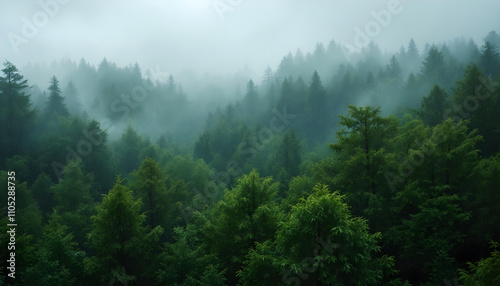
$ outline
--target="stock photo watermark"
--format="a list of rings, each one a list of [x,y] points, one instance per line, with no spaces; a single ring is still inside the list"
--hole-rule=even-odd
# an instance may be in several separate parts
[[[16,54],[20,51],[20,46],[28,44],[39,32],[41,28],[42,29],[48,25],[51,19],[57,16],[60,11],[61,7],[68,4],[71,0],[41,0],[37,2],[40,9],[34,13],[31,17],[23,17],[21,20],[22,24],[19,32],[9,32],[8,37],[9,41]]]
[[[9,278],[16,279],[16,229],[17,225],[16,220],[16,180],[14,171],[7,171],[7,208],[8,214],[7,212],[8,221],[7,226],[9,230],[7,232],[9,238],[7,246],[8,254],[8,259],[6,259],[8,267],[7,268],[8,272],[7,275]]]
[[[229,12],[233,11],[242,4],[245,0],[213,0],[212,2],[212,6],[214,10],[217,14],[220,20],[224,20],[224,15]]]
[[[388,27],[391,23],[394,16],[400,14],[404,8],[399,0],[389,0],[386,5],[385,9],[382,9],[378,11],[373,10],[370,12],[371,20],[365,23],[363,27],[356,26],[354,29],[354,36],[352,44],[346,43],[344,41],[343,46],[350,52],[359,52],[365,47],[375,38],[379,36],[383,28]]]

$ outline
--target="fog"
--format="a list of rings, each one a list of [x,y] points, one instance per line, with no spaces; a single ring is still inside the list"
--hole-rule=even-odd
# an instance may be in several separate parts
[[[452,285],[497,285],[499,280],[500,212],[500,1],[440,0],[143,0],[46,0],[28,1],[0,0],[0,186],[0,212],[8,215],[1,220],[0,285],[170,285],[306,285]]]
[[[416,107],[429,88],[422,89],[412,101],[394,101],[410,73],[419,74],[422,62],[432,45],[438,45],[446,55],[446,43],[452,48],[450,66],[459,61],[458,71],[470,60],[470,51],[481,48],[485,35],[500,28],[500,2],[484,0],[481,5],[467,1],[332,1],[322,0],[309,2],[298,0],[282,1],[206,0],[167,1],[95,1],[41,0],[30,4],[8,1],[1,1],[0,16],[3,20],[0,30],[4,40],[0,42],[0,57],[16,65],[32,86],[31,100],[40,112],[45,109],[46,91],[51,75],[58,77],[62,91],[71,81],[76,87],[78,108],[67,98],[65,104],[75,112],[96,119],[105,126],[112,120],[115,132],[110,132],[111,138],[117,139],[126,126],[130,125],[156,140],[164,132],[177,134],[176,140],[189,144],[198,136],[209,113],[243,102],[249,80],[253,80],[260,97],[260,113],[278,102],[288,102],[279,99],[283,80],[287,77],[309,85],[312,73],[317,70],[330,96],[332,105],[338,96],[344,98],[335,104],[335,114],[344,111],[347,104],[384,106],[384,112],[402,111],[405,107]],[[138,77],[150,80],[159,87],[167,84],[169,76],[173,76],[177,99],[171,102],[148,100],[136,107],[129,103],[123,120],[116,120],[117,113],[125,99],[122,94],[130,94],[137,86],[130,85],[135,70]],[[349,84],[359,85],[368,76],[381,76],[392,55],[397,55],[396,61],[403,66],[397,83],[384,83],[382,87],[354,91]],[[405,60],[404,50],[413,38],[419,59]],[[150,122],[165,121],[165,112],[171,115],[166,126],[159,128]],[[445,84],[447,88],[461,75],[455,70]],[[336,95],[341,85],[355,96]],[[180,105],[171,107],[171,112],[158,106],[174,103]],[[147,93],[165,96],[166,88]],[[274,87],[270,85],[270,72],[266,81],[265,70],[272,72]],[[473,41],[469,48],[465,48],[467,41]],[[190,132],[184,132],[188,123]],[[331,129],[328,138],[333,139]]]
[[[356,28],[364,30],[367,23],[373,20],[372,12],[379,12],[393,2],[397,2],[399,14],[392,14],[390,22],[371,38],[384,51],[396,51],[413,37],[421,51],[425,43],[445,42],[459,36],[479,42],[489,31],[500,28],[499,12],[500,2],[492,0],[478,3],[464,0],[458,1],[333,1],[327,0],[309,1],[297,0],[283,1],[243,0],[121,1],[117,0],[105,1],[51,1],[47,0],[23,2],[2,0],[0,4],[0,33],[3,39],[0,43],[0,56],[21,67],[29,63],[50,63],[65,57],[77,61],[83,58],[96,66],[104,57],[120,66],[137,63],[142,67],[159,67],[166,73],[178,74],[185,71],[227,75],[245,68],[251,77],[259,77],[268,65],[274,69],[289,51],[293,53],[299,48],[304,52],[311,52],[318,41],[326,44],[331,40],[355,47]],[[37,31],[23,35],[23,29],[26,24],[23,18],[34,24]],[[50,7],[50,15],[45,19],[37,13],[43,12],[42,6]],[[14,34],[24,37],[27,41],[18,42],[10,38]]]

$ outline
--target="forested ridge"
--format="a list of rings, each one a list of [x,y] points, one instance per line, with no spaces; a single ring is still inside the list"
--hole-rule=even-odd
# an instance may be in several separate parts
[[[285,56],[275,70],[268,66],[259,78],[245,80],[244,90],[235,91],[241,79],[223,78],[232,84],[221,87],[209,79],[193,79],[194,90],[187,87],[170,75],[163,81],[137,64],[121,67],[105,59],[96,67],[82,59],[78,64],[67,59],[49,66],[33,65],[20,69],[6,59],[0,74],[0,180],[3,187],[15,171],[16,197],[16,285],[500,285],[500,36],[492,30],[481,44],[462,38],[446,43],[428,44],[420,51],[413,39],[394,53],[382,52],[374,42],[353,55],[333,41],[305,54],[300,50]],[[7,266],[9,221],[4,214],[0,227],[1,285],[10,285]],[[7,214],[7,191],[2,191],[1,212]],[[30,77],[45,77],[46,86],[30,83]],[[226,94],[241,93],[229,102]]]

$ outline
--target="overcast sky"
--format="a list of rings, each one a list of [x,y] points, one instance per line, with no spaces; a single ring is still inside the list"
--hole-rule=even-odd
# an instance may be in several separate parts
[[[439,42],[451,40],[457,36],[472,37],[479,43],[490,30],[500,31],[500,1],[435,0],[419,1],[402,0],[358,1],[310,0],[166,0],[125,1],[121,0],[51,0],[31,1],[0,0],[0,57],[21,67],[28,62],[50,62],[64,57],[79,61],[82,57],[93,64],[97,64],[105,57],[121,66],[137,62],[143,67],[159,65],[165,70],[174,74],[187,69],[199,72],[224,73],[235,72],[247,65],[253,70],[260,73],[269,65],[275,69],[282,57],[290,51],[294,54],[298,47],[305,53],[312,51],[317,42],[323,42],[326,46],[331,39],[356,48],[357,28],[362,31],[372,28],[370,39],[375,41],[383,50],[398,50],[402,43],[406,44],[413,37],[420,49],[427,42]],[[370,26],[370,22],[376,20],[374,15],[383,10],[390,11],[390,20],[382,14],[382,23]],[[49,12],[45,12],[39,3],[50,3]]]

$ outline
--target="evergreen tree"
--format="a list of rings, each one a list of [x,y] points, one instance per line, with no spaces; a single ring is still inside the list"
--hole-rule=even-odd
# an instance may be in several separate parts
[[[194,151],[194,155],[196,158],[200,158],[204,160],[206,163],[210,163],[213,158],[213,153],[211,150],[210,133],[206,130],[197,140],[195,144]]]
[[[64,103],[64,99],[61,95],[61,90],[59,86],[59,81],[54,75],[51,79],[49,89],[49,95],[45,112],[49,116],[53,116],[55,115],[64,117],[68,117],[69,113]]]
[[[248,251],[255,248],[257,241],[261,243],[268,239],[272,238],[276,229],[278,221],[278,209],[275,202],[278,185],[272,182],[272,178],[261,178],[254,169],[250,174],[245,175],[238,179],[234,188],[225,191],[223,199],[217,204],[210,215],[211,220],[204,227],[203,234],[206,238],[206,242],[210,249],[219,256],[224,268],[227,268],[227,280],[229,284],[236,284],[235,278],[237,272],[243,264]]]
[[[113,184],[113,179],[114,171],[116,167],[113,158],[112,153],[107,144],[108,139],[108,135],[104,129],[103,131],[100,124],[97,120],[92,120],[86,124],[82,132],[84,137],[82,140],[85,140],[91,147],[91,151],[86,156],[82,156],[83,170],[93,175],[95,183],[96,192],[92,195],[105,193]]]
[[[65,225],[61,224],[61,219],[55,211],[51,216],[49,221],[43,230],[43,236],[36,247],[35,253],[37,260],[35,264],[26,270],[25,279],[27,285],[36,285],[49,286],[58,285],[62,286],[67,285],[85,285],[83,279],[83,260],[86,254],[79,249],[77,243],[73,240],[73,236]]]
[[[75,241],[82,245],[85,241],[86,233],[90,231],[90,225],[88,219],[94,212],[95,205],[92,198],[93,184],[93,176],[89,174],[84,173],[80,167],[73,160],[64,170],[63,178],[56,184],[50,188],[50,192],[54,199],[55,204],[54,207],[60,217],[61,223],[67,226],[74,235]]]
[[[128,126],[124,132],[119,140],[115,144],[115,151],[117,155],[117,161],[120,173],[127,174],[134,170],[138,168],[140,164],[139,156],[140,152],[144,146],[144,143],[142,139],[132,127]]]
[[[351,216],[348,206],[343,202],[344,198],[338,192],[330,193],[325,185],[316,185],[311,195],[297,204],[286,221],[281,224],[276,236],[276,246],[278,251],[282,256],[280,263],[284,269],[282,279],[285,284],[324,285],[348,284],[353,285],[381,285],[383,280],[388,281],[388,276],[394,274],[394,258],[386,256],[379,257],[380,248],[377,244],[381,237],[380,233],[373,234],[369,233],[368,225],[364,219]]]
[[[449,104],[446,92],[437,85],[435,85],[430,94],[422,99],[421,110],[420,108],[419,114],[422,120],[425,123],[430,126],[434,126],[441,122],[444,118],[445,111],[447,110]]]
[[[247,84],[247,91],[243,100],[244,104],[244,108],[245,118],[248,122],[256,122],[258,118],[259,106],[259,101],[258,96],[257,89],[253,81],[251,79]]]
[[[445,63],[443,55],[436,46],[432,46],[429,51],[424,61],[421,69],[421,73],[424,79],[426,79],[428,84],[433,84],[431,85],[437,84],[442,85],[446,84],[446,78],[445,74],[446,72],[445,67]]]
[[[485,77],[477,65],[470,65],[464,71],[464,75],[462,79],[456,82],[451,98],[452,104],[452,108],[448,114],[455,121],[470,119],[471,128],[477,128],[485,140],[481,145],[482,152],[487,155],[493,154],[498,151],[498,147],[500,143],[500,129],[498,128],[500,121],[498,114],[498,108],[500,105],[500,89],[497,88],[498,84]]]
[[[500,51],[500,46],[496,46],[488,41],[483,45],[481,52],[479,64],[483,73],[489,76],[494,77],[500,72],[500,56],[499,49]]]
[[[27,151],[28,144],[27,139],[33,128],[34,123],[35,113],[31,108],[30,97],[24,93],[28,87],[27,80],[21,75],[16,67],[11,63],[6,61],[2,70],[4,76],[0,76],[0,119],[2,128],[0,128],[0,162],[2,166],[5,159]]]
[[[393,137],[397,129],[398,121],[393,117],[383,117],[379,115],[381,107],[358,107],[350,105],[347,116],[340,115],[341,130],[336,132],[337,142],[328,146],[339,155],[337,160],[325,162],[324,171],[317,170],[319,182],[329,182],[333,186],[346,192],[347,202],[353,209],[354,214],[368,217],[371,227],[378,231],[386,222],[388,213],[383,211],[379,206],[390,201],[390,193],[383,174],[387,167],[387,139]]]
[[[288,185],[288,180],[292,178],[299,175],[299,165],[301,164],[301,160],[300,149],[301,145],[293,129],[284,134],[282,141],[272,159],[274,166],[274,174],[277,174],[282,168],[286,173],[288,178],[285,183]]]
[[[311,77],[311,82],[308,89],[307,109],[307,113],[309,118],[308,123],[308,139],[313,143],[318,143],[323,142],[327,134],[328,129],[331,125],[331,121],[329,115],[327,101],[326,91],[323,86],[320,78],[316,70]]]
[[[138,170],[135,173],[135,181],[133,185],[133,189],[144,202],[143,209],[146,216],[146,222],[152,227],[160,226],[164,227],[167,222],[167,218],[169,203],[167,196],[167,191],[165,183],[166,177],[158,163],[151,158],[147,158],[142,163]]]
[[[396,78],[400,76],[401,74],[401,69],[398,61],[395,56],[396,55],[393,55],[390,60],[390,63],[387,65],[386,70],[387,76],[389,76],[391,78]]]
[[[82,111],[82,103],[81,103],[79,98],[79,94],[73,82],[69,81],[67,85],[62,94],[63,94],[67,105],[68,111],[73,114],[80,114]]]
[[[88,235],[88,242],[96,255],[84,260],[84,267],[86,274],[92,276],[101,285],[117,279],[120,274],[126,273],[129,281],[120,281],[127,283],[133,281],[140,283],[145,283],[146,275],[153,271],[151,264],[152,255],[156,249],[155,244],[163,231],[162,227],[157,227],[152,230],[144,226],[146,216],[140,213],[142,202],[134,199],[132,192],[122,185],[122,180],[118,177],[115,185],[103,199],[102,203],[97,208],[97,214],[91,217],[92,223],[92,229]]]

